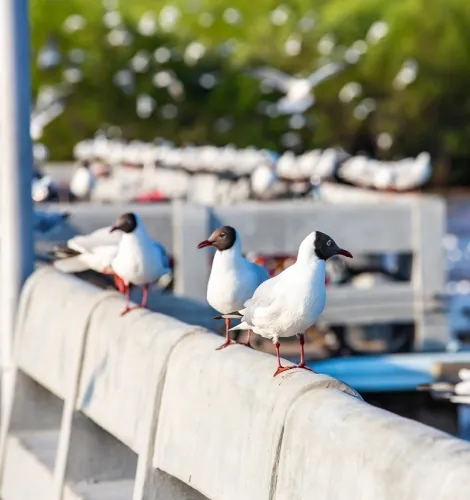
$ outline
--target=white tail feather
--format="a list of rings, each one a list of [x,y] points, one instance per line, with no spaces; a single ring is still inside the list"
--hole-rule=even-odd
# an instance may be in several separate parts
[[[229,331],[240,330],[249,330],[250,328],[250,327],[247,323],[243,322],[240,323],[240,324],[233,327],[229,329]]]
[[[90,269],[89,265],[83,261],[80,255],[78,256],[56,260],[53,264],[54,267],[60,271],[66,273],[73,273],[82,272]]]

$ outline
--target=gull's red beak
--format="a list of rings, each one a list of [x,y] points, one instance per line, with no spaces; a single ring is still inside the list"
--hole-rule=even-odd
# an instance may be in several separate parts
[[[212,242],[209,240],[205,240],[199,243],[197,248],[200,249],[209,246],[211,246],[213,242]]]
[[[343,249],[339,249],[340,250],[336,252],[338,253],[336,254],[341,255],[349,258],[353,258],[352,254],[348,251]]]

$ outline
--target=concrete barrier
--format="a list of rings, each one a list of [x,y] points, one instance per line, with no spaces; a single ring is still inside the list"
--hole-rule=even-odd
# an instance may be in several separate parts
[[[34,273],[24,288],[17,325],[17,362],[15,396],[11,414],[4,415],[2,425],[0,494],[3,500],[144,500],[333,500],[419,500],[467,499],[470,489],[470,444],[365,404],[357,393],[341,381],[294,369],[273,379],[274,357],[238,346],[222,351],[214,351],[221,340],[205,329],[158,313],[136,311],[124,317],[118,316],[125,302],[117,293],[102,290],[49,268]]]

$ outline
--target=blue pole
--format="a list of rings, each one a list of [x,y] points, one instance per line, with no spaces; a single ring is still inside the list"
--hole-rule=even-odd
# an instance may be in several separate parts
[[[30,102],[31,98],[29,12],[28,0],[0,0],[0,55],[1,59],[0,84],[0,200],[0,328],[2,383],[2,413],[8,408],[13,387],[13,337],[19,297],[23,283],[33,270],[34,266],[33,231],[33,207],[31,193],[32,169],[32,149],[30,133]]]

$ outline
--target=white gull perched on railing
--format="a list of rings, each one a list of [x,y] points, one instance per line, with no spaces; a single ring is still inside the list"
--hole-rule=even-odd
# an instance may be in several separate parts
[[[462,368],[458,370],[458,375],[459,381],[454,383],[446,381],[438,381],[428,384],[423,384],[418,386],[416,390],[429,392],[435,399],[444,399],[449,400],[454,403],[470,405],[470,369],[466,368]]]
[[[296,156],[291,150],[280,154],[254,147],[238,148],[230,144],[222,147],[212,145],[176,147],[173,143],[160,140],[148,143],[134,140],[126,143],[121,140],[109,139],[99,136],[92,140],[84,141],[75,148],[75,156],[81,160],[88,159],[98,164],[107,164],[114,174],[98,192],[96,199],[109,199],[112,194],[129,200],[135,198],[143,190],[160,189],[166,198],[189,198],[193,195],[195,175],[206,174],[207,188],[212,191],[217,184],[217,192],[212,198],[223,196],[223,203],[230,203],[236,200],[251,197],[258,199],[275,199],[280,197],[306,195],[313,188],[330,179],[340,178],[355,186],[388,191],[407,191],[415,189],[426,183],[432,173],[429,153],[421,153],[417,158],[388,162],[380,161],[361,156],[352,157],[340,148],[334,147],[323,150],[315,149]],[[169,188],[172,183],[179,188]]]
[[[212,233],[208,239],[197,244],[199,249],[211,246],[216,249],[207,288],[207,300],[210,305],[223,315],[215,319],[225,319],[226,327],[226,341],[217,350],[222,349],[235,343],[229,336],[229,331],[231,319],[225,315],[242,308],[245,302],[250,299],[259,285],[269,279],[269,273],[265,268],[246,259],[242,254],[242,245],[240,235],[232,226],[222,226]],[[244,345],[250,346],[250,332],[249,330],[248,339]]]
[[[262,283],[256,290],[252,298],[245,303],[243,309],[233,312],[231,317],[241,317],[241,323],[230,330],[238,330],[250,329],[255,333],[271,340],[275,344],[278,366],[274,376],[293,368],[301,368],[309,370],[305,363],[304,354],[304,334],[307,329],[314,325],[322,313],[326,303],[325,272],[326,260],[335,255],[352,256],[347,250],[341,249],[327,234],[317,231],[309,234],[300,245],[296,262],[276,276]],[[300,364],[292,366],[281,366],[279,338],[296,336],[300,339]]]
[[[432,172],[431,158],[429,152],[422,152],[415,158],[407,158],[400,160],[388,162],[384,162],[368,158],[364,156],[358,156],[347,159],[338,169],[338,176],[350,183],[365,188],[374,188],[379,190],[402,191],[409,191],[421,187],[430,179]]]
[[[115,274],[112,263],[118,254],[119,248],[124,232],[120,231],[112,231],[113,226],[106,226],[86,235],[79,235],[69,239],[66,243],[57,245],[49,252],[54,259],[53,266],[64,273],[77,273],[92,270],[101,274]],[[165,265],[166,271],[157,282],[158,287],[165,288],[171,278],[171,271],[166,263]],[[152,242],[158,255],[166,255],[166,251],[160,243]],[[126,291],[123,285],[122,279],[118,276],[115,282],[118,289],[123,292]],[[168,259],[167,257],[162,260],[167,263]]]

